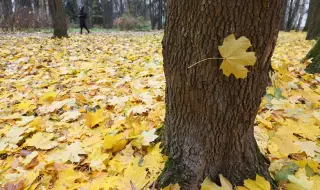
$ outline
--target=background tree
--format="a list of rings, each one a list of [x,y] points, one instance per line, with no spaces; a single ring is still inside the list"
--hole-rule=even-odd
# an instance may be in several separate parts
[[[85,8],[86,14],[87,12],[87,17],[86,21],[89,28],[93,27],[92,18],[92,12],[93,0],[82,0],[82,6],[86,7]],[[111,1],[113,0],[109,0]]]
[[[12,18],[13,10],[12,12],[13,7],[12,2],[11,0],[0,0],[1,6],[2,20],[1,24],[2,22],[2,27],[5,28],[6,28],[10,21],[11,22],[12,22]]]
[[[260,152],[254,137],[254,121],[262,98],[265,94],[269,79],[270,63],[278,35],[283,5],[283,0],[238,0],[222,1],[211,0],[201,1],[168,0],[165,33],[163,41],[164,68],[166,81],[166,116],[163,137],[164,149],[169,158],[159,180],[161,186],[170,183],[179,183],[183,189],[198,189],[200,184],[207,175],[213,180],[218,181],[218,174],[222,174],[234,184],[241,184],[245,178],[254,178],[257,174],[264,176],[267,180],[272,181],[268,171],[269,164],[267,160]],[[245,35],[252,43],[252,50],[256,52],[257,61],[246,79],[236,79],[233,75],[226,77],[219,69],[222,60],[213,60],[199,64],[191,69],[187,67],[200,60],[212,57],[219,57],[218,46],[222,44],[224,38],[233,33],[238,38]],[[247,11],[243,12],[244,6]]]
[[[301,0],[290,0],[288,13],[288,18],[287,22],[286,31],[288,31],[288,32],[294,28],[295,24],[295,23],[297,20],[299,15],[299,11],[300,5]]]
[[[282,17],[280,25],[280,30],[285,31],[286,29],[287,22],[288,16],[287,12],[288,8],[288,2],[289,2],[288,0],[284,0],[283,3],[284,3],[283,8],[284,6],[283,11]]]
[[[106,28],[112,28],[113,24],[113,0],[102,0],[102,4],[103,16],[102,15],[103,19],[103,27]]]
[[[63,4],[61,0],[49,0],[49,7],[52,20],[52,22],[54,30],[53,36],[61,38],[62,37],[66,37],[68,36],[67,31],[67,21]]]
[[[302,29],[302,27],[301,27],[303,19],[305,15],[305,10],[307,2],[306,0],[301,0],[301,3],[299,9],[299,15],[297,20],[297,24],[295,28],[297,32],[298,31],[301,31]]]
[[[310,25],[309,23],[308,29],[307,40],[309,40],[314,39],[320,37],[320,1],[316,1],[314,5],[314,9],[310,20]]]
[[[103,25],[102,10],[103,12],[101,1],[99,0],[93,0],[92,10],[92,14],[93,24],[96,24],[101,26]]]
[[[309,7],[307,17],[306,23],[304,28],[303,31],[308,31],[308,28],[310,24],[312,17],[315,6],[315,4],[317,0],[309,0]]]

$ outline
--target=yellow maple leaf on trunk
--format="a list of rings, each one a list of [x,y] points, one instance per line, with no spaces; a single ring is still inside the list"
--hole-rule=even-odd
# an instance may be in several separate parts
[[[222,46],[219,46],[219,50],[222,57],[224,58],[222,63],[220,67],[220,69],[222,69],[224,74],[229,77],[232,73],[237,79],[241,78],[245,78],[247,77],[248,69],[244,67],[247,66],[253,66],[256,62],[257,59],[254,52],[246,52],[246,51],[251,45],[250,40],[243,36],[236,40],[234,33],[225,38]]]

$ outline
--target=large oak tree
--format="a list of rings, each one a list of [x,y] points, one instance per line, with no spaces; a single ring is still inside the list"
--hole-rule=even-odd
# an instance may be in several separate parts
[[[207,175],[213,180],[218,181],[218,175],[222,174],[235,185],[243,183],[244,179],[253,178],[258,174],[272,182],[268,169],[269,165],[268,161],[260,152],[254,137],[254,122],[261,100],[264,95],[268,84],[271,65],[270,61],[274,51],[279,30],[284,0],[168,0],[165,32],[163,43],[164,66],[166,82],[166,116],[163,134],[164,150],[169,158],[158,182],[163,186],[172,183],[179,183],[182,189],[197,189]],[[252,50],[256,53],[257,61],[254,67],[252,67],[246,79],[236,79],[233,75],[226,77],[219,68],[222,60],[209,60],[189,69],[187,67],[202,59],[220,56],[218,48],[229,34],[234,34],[238,38],[245,35],[252,43]]]
[[[62,37],[66,37],[68,36],[67,31],[67,21],[64,9],[62,2],[62,0],[49,0],[49,8],[52,19],[52,22],[54,30],[53,36],[61,38]]]

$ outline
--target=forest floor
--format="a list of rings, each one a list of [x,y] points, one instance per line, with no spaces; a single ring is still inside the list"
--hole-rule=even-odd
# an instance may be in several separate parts
[[[66,39],[52,39],[45,35],[32,34],[22,35],[0,35],[0,173],[0,185],[17,189],[70,189],[93,190],[114,188],[123,190],[132,189],[149,189],[160,173],[167,158],[160,153],[160,143],[156,131],[163,126],[165,109],[164,96],[165,85],[161,47],[162,33],[127,34],[123,35],[109,34],[72,35]],[[275,73],[270,74],[272,82],[262,102],[256,121],[255,134],[261,150],[271,161],[270,171],[280,186],[290,189],[320,190],[319,166],[320,160],[319,138],[320,134],[320,76],[307,74],[303,71],[307,63],[300,63],[315,42],[304,40],[305,33],[280,33],[272,63]],[[262,189],[267,189],[268,185],[258,177],[256,181],[246,181],[246,187],[255,190],[251,185],[266,184]],[[204,187],[210,188],[215,185],[206,180]]]

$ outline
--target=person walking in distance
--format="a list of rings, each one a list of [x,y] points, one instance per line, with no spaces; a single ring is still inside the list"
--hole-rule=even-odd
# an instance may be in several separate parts
[[[90,32],[86,25],[86,21],[85,23],[87,17],[87,13],[84,11],[84,7],[82,5],[80,8],[80,12],[78,16],[80,20],[80,29],[81,29],[80,33],[81,35],[84,27],[87,31],[89,35]]]

